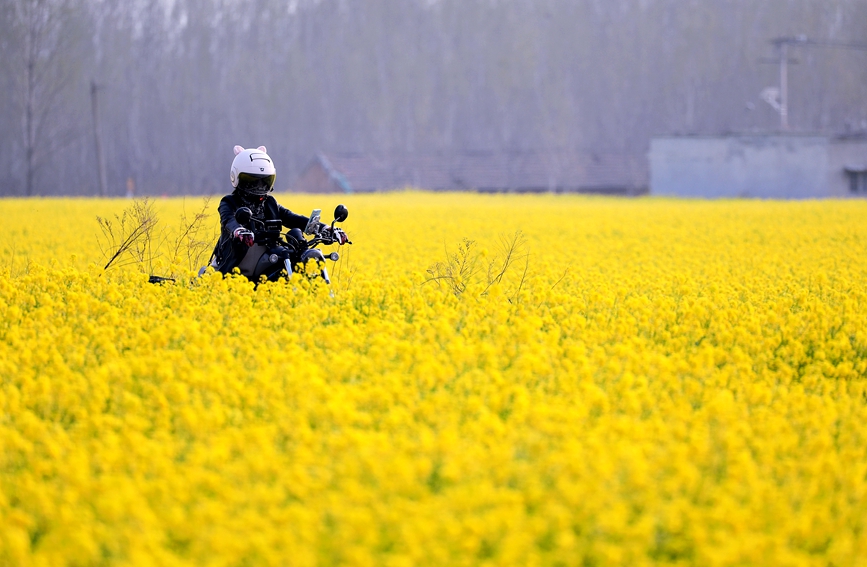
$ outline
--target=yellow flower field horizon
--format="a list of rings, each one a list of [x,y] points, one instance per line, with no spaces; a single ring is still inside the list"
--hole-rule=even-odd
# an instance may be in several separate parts
[[[0,565],[395,565],[865,565],[867,549],[867,200],[787,201],[624,199],[567,195],[436,194],[411,191],[376,195],[277,195],[278,201],[299,214],[321,207],[324,222],[339,201],[350,209],[344,228],[354,244],[340,248],[330,287],[298,280],[256,286],[239,277],[195,276],[204,260],[186,255],[181,228],[205,204],[202,198],[154,200],[160,228],[145,262],[108,268],[98,220],[117,218],[131,201],[90,199],[0,199],[0,214],[8,220],[0,261]],[[213,198],[201,237],[213,247],[219,198]],[[175,283],[147,284],[150,274],[175,277]]]

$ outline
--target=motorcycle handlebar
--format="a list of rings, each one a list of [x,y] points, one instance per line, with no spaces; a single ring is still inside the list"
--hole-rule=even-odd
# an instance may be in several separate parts
[[[265,245],[274,245],[284,237],[281,232],[282,224],[272,224],[280,221],[264,221],[254,218],[250,209],[246,207],[241,207],[235,213],[235,217],[241,226],[253,234],[254,242]],[[335,221],[330,225],[322,225],[312,234],[313,238],[307,242],[307,247],[311,248],[321,244],[325,245],[340,244],[353,244],[347,239],[342,243],[335,236],[339,230],[345,237],[345,232],[338,228],[334,228],[334,222],[345,220],[347,214],[344,206],[339,205],[335,212]]]

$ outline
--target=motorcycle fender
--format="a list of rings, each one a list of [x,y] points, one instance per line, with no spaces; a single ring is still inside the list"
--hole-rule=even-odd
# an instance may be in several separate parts
[[[323,253],[317,249],[310,249],[302,253],[301,258],[301,262],[306,262],[312,259],[318,262],[324,262],[325,260]]]

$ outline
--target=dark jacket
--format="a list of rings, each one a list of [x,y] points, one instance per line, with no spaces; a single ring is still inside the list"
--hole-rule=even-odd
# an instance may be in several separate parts
[[[233,237],[234,231],[241,226],[235,219],[235,211],[242,206],[251,206],[243,202],[235,192],[222,198],[218,208],[221,226],[221,234],[214,251],[214,256],[212,263],[216,269],[224,274],[231,272],[242,260],[248,248],[243,242]],[[280,220],[284,227],[304,229],[309,221],[308,217],[296,214],[277,203],[273,196],[269,195],[264,198],[262,210],[257,215],[254,211],[254,216],[260,220]]]

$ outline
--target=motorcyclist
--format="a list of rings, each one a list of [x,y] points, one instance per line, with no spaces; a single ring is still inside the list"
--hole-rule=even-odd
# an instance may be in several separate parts
[[[273,189],[276,175],[276,169],[264,146],[253,149],[246,149],[240,146],[234,146],[235,155],[230,172],[230,178],[234,191],[222,198],[218,208],[221,226],[221,234],[213,254],[211,265],[223,274],[231,273],[236,267],[250,279],[255,279],[255,268],[258,261],[265,252],[272,252],[260,243],[254,243],[254,235],[249,226],[241,226],[234,216],[240,207],[248,207],[252,213],[252,218],[260,221],[279,220],[285,228],[298,229],[297,234],[301,238],[300,230],[305,228],[310,220],[307,216],[297,214],[279,204],[270,193]]]

